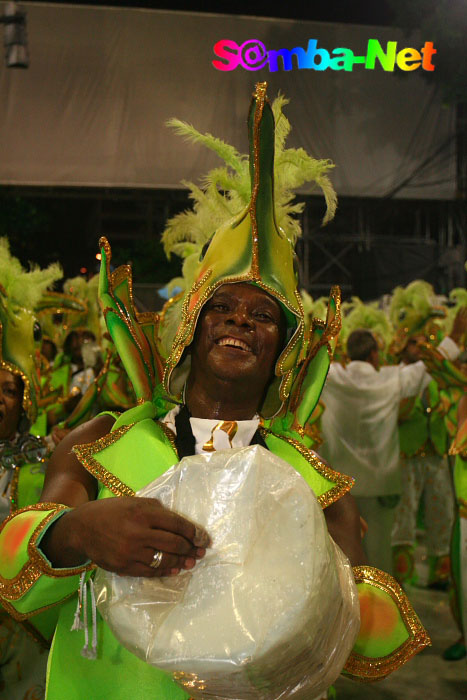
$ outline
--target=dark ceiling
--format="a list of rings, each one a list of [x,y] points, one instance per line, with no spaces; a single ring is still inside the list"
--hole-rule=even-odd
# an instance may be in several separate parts
[[[206,0],[202,3],[189,2],[181,0],[161,1],[157,2],[141,0],[130,2],[108,1],[96,2],[79,0],[73,3],[65,3],[61,0],[57,0],[56,4],[70,4],[161,9],[177,11],[203,12],[232,15],[246,15],[264,17],[292,18],[316,21],[350,23],[372,25],[389,25],[393,20],[393,12],[390,7],[391,3],[385,0],[312,0],[308,2],[299,1],[295,3],[276,3],[273,9],[271,2],[227,2],[220,0],[216,2]],[[54,4],[54,0],[43,0],[45,2]]]

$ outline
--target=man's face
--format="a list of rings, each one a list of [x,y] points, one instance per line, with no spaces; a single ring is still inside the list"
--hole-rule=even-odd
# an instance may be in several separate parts
[[[49,362],[53,362],[57,352],[56,348],[53,342],[47,339],[42,340],[41,353]]]
[[[402,355],[403,362],[407,364],[411,364],[417,362],[420,358],[420,345],[427,339],[422,335],[410,337],[407,343]]]
[[[78,364],[82,363],[82,342],[81,335],[78,331],[74,331],[70,334],[71,336],[68,342],[68,350],[70,354],[72,362]]]
[[[204,376],[250,383],[252,391],[263,391],[273,375],[275,362],[283,346],[285,331],[285,321],[278,302],[259,288],[247,283],[236,283],[221,286],[204,306],[198,322],[192,349],[192,366],[195,371],[201,371]]]
[[[0,439],[8,439],[13,437],[18,427],[21,413],[23,390],[21,379],[7,370],[0,370]]]

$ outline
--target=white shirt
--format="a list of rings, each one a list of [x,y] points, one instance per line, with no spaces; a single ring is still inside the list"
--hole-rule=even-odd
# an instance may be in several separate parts
[[[236,427],[235,434],[229,437],[228,433],[221,429],[216,429],[223,421],[218,420],[195,418],[191,417],[190,422],[195,440],[195,454],[205,454],[213,450],[204,450],[203,448],[211,439],[213,447],[216,451],[225,449],[245,447],[249,445],[259,425],[259,416],[249,420],[236,421]],[[161,420],[176,434],[175,416],[180,412],[180,407],[176,406]]]
[[[326,408],[322,417],[322,429],[324,441],[319,451],[320,455],[335,469],[351,476],[357,480],[351,494],[357,496],[376,496],[400,493],[398,421],[400,399],[418,395],[430,379],[424,364],[420,361],[410,365],[398,366],[384,366],[377,371],[369,362],[353,361],[345,368],[336,363],[332,364],[321,396]],[[445,338],[438,349],[450,359],[460,352],[457,346],[450,338]]]

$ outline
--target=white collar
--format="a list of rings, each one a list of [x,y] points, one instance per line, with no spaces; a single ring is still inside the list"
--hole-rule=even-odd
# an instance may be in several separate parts
[[[225,449],[245,447],[249,445],[259,425],[260,419],[258,415],[249,420],[233,421],[229,423],[236,423],[236,430],[231,431],[230,437],[225,427],[221,429],[221,423],[228,423],[217,419],[190,418],[190,423],[195,438],[196,448],[196,454],[211,452],[202,448],[211,441],[215,451]],[[175,406],[162,420],[172,431],[176,435],[175,417],[180,412],[180,406]]]

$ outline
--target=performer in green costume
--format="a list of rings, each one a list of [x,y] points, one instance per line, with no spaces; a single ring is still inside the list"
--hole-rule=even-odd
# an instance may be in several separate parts
[[[0,521],[18,510],[36,503],[40,498],[45,472],[45,463],[49,450],[43,441],[30,434],[30,425],[36,418],[40,378],[37,373],[36,357],[40,347],[41,334],[35,311],[47,287],[62,277],[61,268],[55,264],[44,270],[34,269],[26,273],[17,259],[12,256],[6,239],[0,239]],[[15,621],[4,608],[0,608],[0,696],[13,700],[21,700],[25,697],[44,698],[47,655],[39,637],[28,623]]]
[[[428,375],[420,396],[402,401],[399,418],[399,436],[402,461],[402,495],[396,510],[392,539],[395,576],[400,583],[413,583],[416,579],[414,560],[416,521],[420,500],[424,497],[429,568],[428,585],[435,588],[447,588],[449,576],[449,543],[454,513],[451,482],[447,459],[448,439],[446,416],[449,405],[445,390],[450,375],[441,368],[450,365],[449,360],[455,360],[460,351],[459,343],[465,331],[466,319],[465,310],[459,311],[452,326],[450,336],[446,336],[435,351],[434,346],[442,339],[441,326],[436,326],[436,320],[442,318],[447,311],[435,303],[433,289],[428,283],[417,280],[404,289],[400,287],[395,290],[390,309],[391,318],[397,330],[393,350],[400,355],[403,364],[410,364],[418,361],[421,356],[420,346],[424,345],[423,356],[429,369],[436,364],[434,379]],[[442,362],[436,361],[435,357],[443,357]]]
[[[456,500],[456,516],[453,529],[451,544],[451,570],[453,586],[452,605],[453,613],[461,634],[460,639],[448,648],[443,655],[446,660],[460,660],[466,656],[467,603],[467,464],[467,394],[464,394],[459,403],[458,412],[458,430],[450,449],[450,455],[455,456],[454,475],[454,485]]]
[[[99,616],[90,635],[85,621],[85,645],[82,655],[83,633],[75,630],[92,614],[92,584],[81,583],[81,603],[75,613],[80,574],[92,571],[95,565],[129,576],[167,576],[194,567],[209,545],[209,534],[149,499],[133,498],[137,490],[164,472],[186,454],[214,449],[226,439],[234,446],[260,442],[297,469],[315,493],[324,510],[329,532],[353,562],[361,605],[361,631],[344,671],[352,677],[367,680],[382,678],[430,642],[400,587],[390,576],[366,565],[360,542],[360,520],[349,492],[353,481],[326,465],[304,445],[305,426],[317,403],[330,361],[332,344],[339,329],[339,291],[333,290],[326,323],[307,330],[295,276],[292,243],[276,222],[273,191],[275,122],[266,95],[266,85],[257,84],[249,116],[251,190],[244,210],[221,225],[212,236],[182,302],[180,319],[168,357],[160,354],[158,318],[151,314],[136,314],[132,301],[131,274],[127,265],[110,273],[110,246],[103,239],[100,293],[107,324],[140,404],[119,416],[101,415],[62,440],[51,461],[40,505],[22,511],[6,523],[0,534],[0,592],[17,619],[31,619],[51,605],[61,603],[49,665],[47,697],[71,699],[117,697],[176,699],[190,697],[190,690],[122,648]],[[314,163],[322,183],[327,165]],[[207,430],[208,439],[203,442],[199,435]]]

